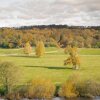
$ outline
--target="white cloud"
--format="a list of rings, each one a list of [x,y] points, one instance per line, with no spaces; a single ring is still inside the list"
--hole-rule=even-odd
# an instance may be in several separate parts
[[[33,25],[40,24],[38,25],[45,24],[60,24],[77,25],[100,25],[100,0],[4,0],[0,0],[0,26],[14,26],[29,25]]]

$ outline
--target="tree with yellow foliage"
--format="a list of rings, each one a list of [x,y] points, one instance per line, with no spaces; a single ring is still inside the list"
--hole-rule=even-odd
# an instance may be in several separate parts
[[[77,97],[78,96],[78,92],[76,91],[76,87],[75,87],[73,82],[69,80],[67,80],[61,87],[60,92],[59,90],[59,94],[61,97],[72,98]]]
[[[68,45],[65,50],[66,51],[64,52],[69,54],[69,57],[64,61],[64,65],[71,64],[73,65],[73,69],[79,69],[80,63],[80,56],[79,58],[77,47],[76,47],[72,45]]]
[[[76,85],[79,79],[78,74],[74,74],[70,76],[65,83],[62,84],[59,90],[59,95],[62,97],[70,98],[74,98],[78,96],[79,95],[79,91],[78,93]]]
[[[29,42],[26,42],[25,46],[24,47],[24,53],[30,55],[32,52],[32,48]]]
[[[54,96],[55,90],[55,86],[50,80],[42,79],[37,79],[33,80],[29,83],[28,88],[28,97],[31,98],[36,98],[34,99],[38,98],[36,99],[42,99],[42,100],[46,99],[46,100],[50,99]]]
[[[39,57],[43,56],[45,52],[45,48],[44,44],[42,40],[41,40],[37,42],[36,47],[36,53],[37,57]]]

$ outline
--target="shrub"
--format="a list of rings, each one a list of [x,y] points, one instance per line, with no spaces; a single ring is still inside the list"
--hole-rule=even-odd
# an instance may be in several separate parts
[[[62,85],[59,91],[59,96],[67,98],[73,98],[78,96],[78,91],[76,89],[76,83],[75,79],[78,79],[74,77],[76,77],[76,74],[75,76],[73,75],[71,76],[70,76],[68,80],[63,84]]]
[[[21,98],[19,94],[20,93],[16,93],[12,92],[14,93],[8,93],[5,98],[8,100],[21,100]]]
[[[18,86],[17,89],[16,87],[14,91],[16,91],[16,94],[19,94],[20,98],[27,98],[28,97],[27,94],[28,86],[26,85],[22,85],[24,86]]]
[[[0,86],[0,96],[4,96],[6,92],[5,88],[2,86]]]
[[[55,96],[54,94],[54,96],[58,97],[59,95],[59,90],[61,86],[61,84],[56,84]]]
[[[28,90],[28,94],[29,98],[39,98],[42,99],[40,98],[44,99],[43,98],[47,99],[48,98],[52,98],[54,96],[55,90],[55,86],[51,81],[43,79],[36,79],[38,80],[33,80],[30,84]]]
[[[95,96],[100,96],[100,83],[90,80],[86,80],[84,81],[79,81],[81,82],[77,83],[77,87],[76,85],[77,88],[77,92],[78,91],[80,96],[84,97],[88,97],[93,98]]]
[[[95,45],[96,48],[100,48],[100,42],[97,42]]]

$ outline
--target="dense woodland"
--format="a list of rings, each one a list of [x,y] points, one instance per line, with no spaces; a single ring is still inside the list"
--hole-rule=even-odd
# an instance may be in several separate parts
[[[100,27],[98,26],[91,27],[77,26],[58,25],[51,25],[45,26],[47,25],[42,25],[40,26],[26,26],[14,28],[10,28],[4,27],[6,28],[0,28],[0,47],[5,48],[19,48],[24,46],[26,42],[30,42],[31,46],[35,46],[38,40],[42,40],[44,43],[46,47],[53,46],[55,46],[55,44],[59,45],[61,47],[67,47],[65,46],[71,43],[75,43],[77,46],[82,48],[83,47],[91,48],[92,47],[96,48],[100,48]]]

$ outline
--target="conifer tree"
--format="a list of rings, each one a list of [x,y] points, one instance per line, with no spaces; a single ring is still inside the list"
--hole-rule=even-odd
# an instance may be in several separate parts
[[[26,42],[25,46],[24,47],[24,53],[30,55],[32,52],[32,48],[29,42]]]
[[[45,47],[43,41],[42,42],[41,40],[37,42],[36,47],[36,55],[39,57],[43,56],[45,52]]]

